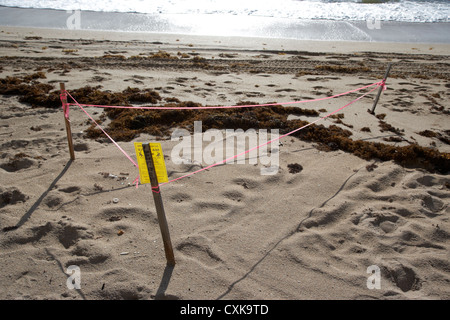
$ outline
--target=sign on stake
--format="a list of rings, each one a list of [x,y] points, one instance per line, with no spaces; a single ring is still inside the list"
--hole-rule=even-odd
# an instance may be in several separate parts
[[[154,165],[158,181],[158,183],[163,183],[168,182],[168,178],[162,148],[160,143],[149,143],[152,153],[152,158]],[[141,184],[151,183],[146,159],[144,153],[143,147],[143,143],[134,142],[139,170]]]
[[[167,264],[171,266],[175,266],[175,260],[168,226],[163,205],[159,183],[164,181],[164,177],[168,180],[161,146],[159,143],[143,144],[135,143],[136,152],[138,159],[139,169],[141,174],[141,169],[142,158],[140,161],[141,156],[138,152],[142,150],[144,156],[147,169],[148,177],[150,181],[153,196],[157,213],[158,220],[163,240]],[[144,176],[141,175],[141,184],[142,182],[142,178],[146,179],[145,173]],[[162,181],[158,181],[158,177],[161,177]]]

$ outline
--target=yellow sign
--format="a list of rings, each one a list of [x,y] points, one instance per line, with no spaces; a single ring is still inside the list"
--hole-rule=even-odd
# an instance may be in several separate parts
[[[163,153],[162,148],[160,143],[150,143],[150,147],[157,177],[159,183],[163,183],[168,182],[168,177]]]
[[[168,182],[168,178],[162,148],[160,143],[149,143],[156,174],[159,183]],[[147,165],[143,149],[142,143],[134,143],[139,168],[140,178],[141,184],[150,183],[150,179]]]

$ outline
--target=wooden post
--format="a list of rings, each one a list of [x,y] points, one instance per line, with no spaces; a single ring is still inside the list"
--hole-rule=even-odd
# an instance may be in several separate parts
[[[71,160],[75,160],[75,156],[71,129],[70,122],[68,118],[66,118],[66,112],[69,107],[67,104],[67,98],[65,94],[65,84],[60,82],[61,98],[63,106],[64,115],[65,123],[66,130],[70,155]]]
[[[383,86],[380,86],[379,90],[375,99],[373,106],[371,110],[367,110],[369,111],[369,113],[373,114],[381,94],[383,90]],[[386,80],[389,74],[392,64],[393,63],[389,63],[384,77],[383,80],[383,81],[387,81]]]
[[[158,181],[153,161],[151,149],[149,144],[142,143],[142,145],[148,169],[152,191],[153,196],[157,213],[158,220],[162,236],[167,262],[168,265],[173,266],[175,265],[175,260],[168,226],[166,218],[161,195]]]

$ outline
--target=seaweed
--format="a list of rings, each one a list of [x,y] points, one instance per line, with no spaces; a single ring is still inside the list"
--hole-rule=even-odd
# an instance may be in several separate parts
[[[384,138],[383,139],[384,141],[393,142],[400,142],[404,141],[404,139],[400,137],[396,136],[390,136],[392,137]]]
[[[301,165],[297,163],[291,163],[293,164],[288,164],[289,173],[293,174],[301,172],[303,169],[302,165]]]
[[[101,57],[103,59],[115,59],[124,60],[128,59],[123,55],[111,54],[106,54]]]
[[[372,70],[368,67],[364,66],[353,67],[337,65],[319,65],[315,66],[316,71],[317,70],[329,71],[335,73],[349,73],[368,72]]]
[[[429,130],[425,130],[417,133],[420,135],[426,137],[436,137],[438,134],[436,132]]]
[[[340,150],[351,153],[365,160],[377,159],[383,161],[393,161],[405,167],[416,167],[423,168],[432,172],[436,171],[445,174],[450,171],[450,153],[442,153],[435,149],[425,147],[415,144],[404,146],[394,146],[382,143],[359,140],[351,140],[351,132],[333,125],[326,129],[323,125],[313,125],[293,134],[303,140],[319,143],[318,148],[324,151],[331,151]],[[298,127],[307,124],[306,122],[296,122],[288,128],[293,130]]]
[[[57,108],[61,107],[60,96],[60,91],[55,89],[53,85],[36,82],[36,79],[46,78],[43,71],[23,77],[7,77],[0,80],[0,94],[7,95],[14,95],[19,96],[19,102],[28,103],[33,107],[38,107]],[[85,104],[114,105],[130,105],[134,103],[148,103],[155,104],[162,99],[158,93],[150,89],[127,88],[121,92],[114,93],[100,90],[101,86],[85,86],[85,87],[73,90],[69,93],[80,103]]]
[[[117,141],[130,141],[142,133],[147,133],[158,137],[169,136],[175,127],[183,128],[193,132],[193,121],[202,121],[203,130],[212,129],[279,129],[282,135],[309,124],[306,120],[286,120],[290,114],[313,116],[319,116],[319,111],[294,107],[274,106],[258,108],[213,109],[191,110],[154,110],[107,108],[105,113],[111,120],[106,129],[111,137]],[[444,153],[434,148],[423,147],[417,144],[413,144],[406,146],[394,146],[388,144],[351,139],[352,132],[335,125],[326,126],[313,124],[291,135],[302,140],[317,143],[317,148],[324,151],[331,151],[340,150],[351,153],[365,160],[393,161],[405,167],[417,167],[446,174],[450,171],[450,153]],[[55,108],[61,106],[59,91],[53,90],[53,86],[36,81],[45,76],[42,72],[25,77],[8,77],[0,80],[0,94],[18,95],[20,101],[29,103],[34,107],[48,107]],[[108,105],[130,105],[134,103],[144,103],[159,104],[162,99],[156,91],[149,89],[128,88],[120,92],[103,91],[100,86],[92,87],[86,86],[70,91],[71,95],[80,103],[85,104]],[[181,101],[172,98],[167,100],[163,107],[197,107],[203,105],[190,101]],[[86,131],[86,137],[93,139],[103,139],[103,133],[92,124]],[[400,136],[404,133],[380,119],[379,124],[383,131],[390,131]],[[448,138],[438,133],[437,137],[442,141],[448,143]],[[335,115],[336,121],[344,118],[343,114]],[[248,101],[241,101],[240,104],[256,104]],[[370,131],[369,127],[364,127],[360,131]],[[422,135],[433,135],[429,132],[422,132]],[[446,135],[450,134],[447,129]]]
[[[35,80],[45,78],[45,74],[42,72],[36,72],[38,73],[31,74],[24,77],[11,77],[7,76],[6,78],[0,79],[0,94],[7,95],[15,95],[20,96],[19,100],[20,102],[29,103],[33,106],[37,105],[46,107],[50,107],[56,103],[59,99],[59,95],[55,94],[50,94],[50,91],[54,88],[52,85],[40,83]]]
[[[442,135],[441,133],[432,131],[430,130],[425,130],[418,133],[418,134],[425,137],[433,138],[437,138],[442,142],[450,145],[450,140],[449,138]],[[450,136],[450,130],[447,130],[443,132],[448,136]]]
[[[39,36],[27,36],[23,39],[28,40],[40,40],[43,38]]]
[[[384,121],[380,120],[379,123],[380,131],[383,132],[387,131],[392,132],[396,134],[401,136],[404,135],[403,130],[396,128]]]

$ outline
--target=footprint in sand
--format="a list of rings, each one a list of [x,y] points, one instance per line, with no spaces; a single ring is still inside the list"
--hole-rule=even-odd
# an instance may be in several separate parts
[[[225,211],[230,209],[230,205],[222,202],[198,201],[194,205],[198,210],[198,212],[200,212],[205,215],[207,210],[213,210],[214,212],[221,211]]]
[[[259,187],[260,185],[260,183],[250,178],[236,178],[238,179],[234,179],[233,182],[234,183],[241,186],[245,189],[255,189]]]
[[[71,255],[74,256],[77,261],[80,260],[79,258],[86,263],[99,264],[104,262],[111,257],[111,254],[107,253],[103,247],[101,247],[95,242],[91,240],[84,240],[80,241],[73,246],[70,252]],[[82,263],[71,260],[66,263],[71,265],[72,264],[78,265]]]
[[[413,268],[409,267],[397,262],[393,262],[392,264],[386,265],[382,269],[382,273],[385,277],[389,279],[398,287],[404,292],[421,290],[422,283],[421,279],[417,275]]]
[[[10,188],[2,189],[4,188],[0,187],[0,208],[2,208],[8,205],[13,205],[18,203],[22,203],[28,200],[30,198],[24,194],[18,189],[14,187]]]
[[[105,221],[112,222],[121,220],[129,218],[130,220],[143,222],[156,225],[158,224],[158,221],[156,215],[153,211],[145,210],[140,208],[132,207],[119,207],[115,206],[100,210],[95,216],[99,219]]]
[[[182,193],[178,193],[172,196],[171,195],[171,200],[176,202],[179,203],[188,202],[192,200],[192,197],[190,195]]]
[[[36,164],[36,161],[27,157],[13,157],[15,158],[10,158],[8,162],[0,164],[0,168],[8,172],[16,172],[21,170],[30,168],[31,167]]]
[[[56,241],[66,249],[70,248],[80,240],[85,239],[93,239],[93,233],[89,231],[88,227],[80,224],[75,224],[71,222],[62,221],[56,222],[47,222],[46,224],[26,229],[20,229],[11,237],[10,241],[18,244],[37,243],[44,240],[48,237],[55,239]]]
[[[112,300],[148,300],[151,296],[152,289],[151,289],[145,284],[147,281],[146,275],[142,276],[138,274],[128,271],[128,268],[116,268],[93,274],[92,275],[94,279],[102,279],[98,283],[98,287],[93,293],[101,299]]]
[[[207,267],[213,268],[219,266],[223,261],[218,250],[214,245],[211,240],[203,236],[197,235],[193,235],[195,236],[190,236],[180,242],[175,248],[185,256]]]
[[[44,200],[44,204],[50,209],[54,209],[60,207],[64,202],[64,197],[54,191],[51,191],[49,195],[46,196]]]
[[[233,201],[240,202],[243,200],[244,196],[244,194],[239,191],[235,190],[232,190],[230,191],[225,192],[222,194],[225,198],[229,199]]]

